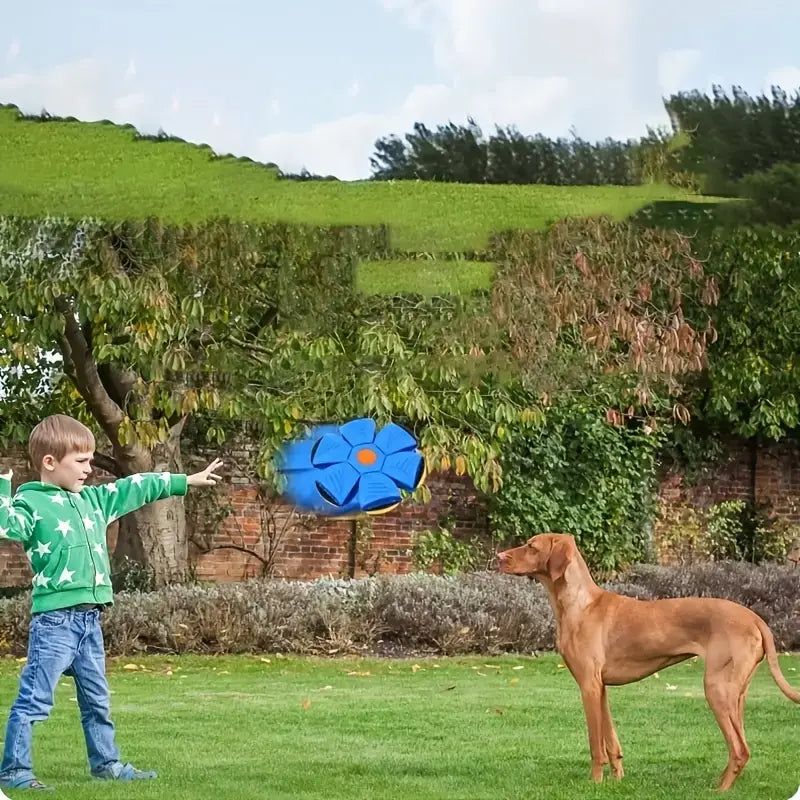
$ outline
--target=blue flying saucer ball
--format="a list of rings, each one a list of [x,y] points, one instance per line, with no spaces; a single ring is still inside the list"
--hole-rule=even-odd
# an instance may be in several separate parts
[[[304,439],[285,444],[279,455],[278,470],[285,478],[284,497],[304,511],[333,516],[384,513],[393,509],[402,499],[401,490],[414,491],[425,478],[425,463],[415,438],[401,426],[390,422],[378,431],[375,422],[368,418],[359,418],[341,425],[319,426]]]

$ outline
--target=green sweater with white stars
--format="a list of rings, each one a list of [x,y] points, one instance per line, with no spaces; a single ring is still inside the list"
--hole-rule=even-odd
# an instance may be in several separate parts
[[[107,484],[83,487],[80,492],[71,492],[50,484],[35,482],[23,483],[12,498],[10,481],[0,476],[0,539],[9,539],[21,542],[33,569],[32,613],[66,608],[85,603],[105,605],[113,603],[106,535],[107,526],[121,516],[154,501],[177,495],[185,495],[187,490],[187,475],[163,472],[137,474]]]

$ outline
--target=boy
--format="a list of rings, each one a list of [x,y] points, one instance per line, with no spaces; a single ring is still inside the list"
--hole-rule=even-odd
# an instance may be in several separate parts
[[[105,669],[105,654],[99,617],[101,608],[113,604],[109,558],[106,547],[106,527],[112,521],[151,502],[174,495],[185,495],[188,486],[213,486],[221,479],[215,472],[223,463],[217,459],[202,471],[191,475],[163,473],[136,474],[105,485],[86,486],[96,442],[91,431],[78,421],[62,414],[45,418],[32,431],[29,442],[30,460],[40,473],[40,481],[22,484],[11,499],[11,472],[0,476],[0,537],[21,541],[33,569],[32,611],[27,662],[21,674],[19,693],[9,715],[0,774],[0,788],[51,789],[37,780],[32,770],[31,745],[33,722],[46,720],[53,706],[55,688],[62,673],[74,677],[91,772],[95,778],[122,780],[156,778],[155,772],[137,770],[129,763],[122,764],[115,741]]]

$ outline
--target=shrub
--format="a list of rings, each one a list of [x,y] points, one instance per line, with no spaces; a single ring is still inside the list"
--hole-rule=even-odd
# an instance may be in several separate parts
[[[753,173],[743,178],[738,187],[739,193],[747,202],[733,205],[726,211],[732,221],[754,224],[769,223],[780,225],[788,225],[800,220],[800,164],[792,163],[778,163],[767,170]]]
[[[421,532],[414,537],[412,548],[412,560],[416,569],[424,571],[437,570],[442,574],[450,575],[477,570],[482,566],[486,566],[487,562],[492,556],[489,543],[474,537],[468,540],[455,537],[449,528],[443,526],[436,529]]]
[[[537,581],[490,572],[477,572],[454,577],[418,574],[304,582],[269,579],[230,584],[172,586],[150,593],[120,593],[114,606],[101,619],[109,655],[129,655],[142,652],[202,654],[276,652],[326,655],[351,652],[406,654],[425,652],[441,654],[519,652],[553,649],[555,640],[555,625],[545,590]],[[780,649],[800,648],[800,570],[774,565],[721,563],[678,567],[638,566],[604,587],[640,599],[694,596],[713,596],[731,599],[753,609],[771,625]],[[23,656],[27,646],[30,594],[0,600],[0,652]]]
[[[706,509],[698,509],[689,504],[678,506],[662,505],[657,526],[657,538],[662,554],[681,565],[707,561],[746,561],[758,564],[771,561],[784,562],[793,542],[797,539],[800,527],[741,500],[731,500],[712,505]]]

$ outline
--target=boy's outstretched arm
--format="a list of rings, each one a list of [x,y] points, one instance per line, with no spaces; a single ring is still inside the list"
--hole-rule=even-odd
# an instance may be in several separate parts
[[[83,492],[90,492],[94,494],[107,522],[113,521],[152,502],[174,496],[185,495],[189,486],[213,486],[222,479],[215,471],[222,465],[221,460],[216,459],[203,470],[188,476],[182,473],[140,473],[119,479],[111,483],[83,488]]]

